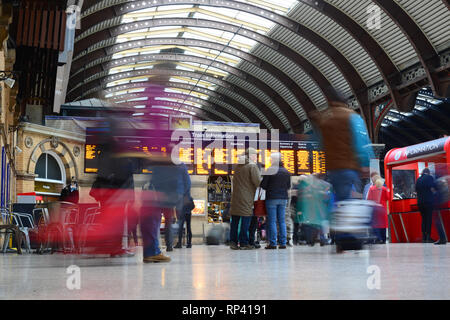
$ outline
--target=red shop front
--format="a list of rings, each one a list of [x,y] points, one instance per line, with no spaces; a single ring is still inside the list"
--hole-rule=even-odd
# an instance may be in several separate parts
[[[422,234],[421,227],[422,219],[417,204],[417,197],[415,189],[416,181],[424,168],[429,168],[433,177],[440,176],[449,175],[450,153],[450,136],[423,143],[402,148],[393,149],[388,152],[385,157],[385,171],[386,185],[389,190],[389,224],[390,238],[392,243],[417,242],[422,242]],[[447,238],[450,233],[450,219],[449,202],[441,205],[441,209],[438,212],[439,222],[444,228]],[[431,238],[437,240],[439,237],[433,219]]]

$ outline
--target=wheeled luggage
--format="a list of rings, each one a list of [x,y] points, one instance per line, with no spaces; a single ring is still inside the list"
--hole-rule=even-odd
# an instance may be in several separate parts
[[[346,250],[362,250],[364,243],[371,239],[372,220],[374,208],[377,204],[373,201],[352,199],[338,202],[337,201],[333,214],[331,225],[331,231],[333,235],[336,246],[336,251],[339,252]]]
[[[206,244],[209,245],[219,245],[222,241],[223,243],[224,235],[224,231],[225,231],[222,225],[214,225],[208,232],[206,236]]]

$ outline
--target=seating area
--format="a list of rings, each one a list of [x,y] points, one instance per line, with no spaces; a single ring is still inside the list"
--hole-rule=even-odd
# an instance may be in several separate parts
[[[3,253],[15,253],[19,254],[28,253],[34,253],[39,254],[59,252],[66,254],[73,253],[83,253],[87,235],[95,230],[96,225],[96,218],[100,213],[98,205],[80,208],[78,205],[68,202],[52,202],[50,203],[36,205],[30,213],[12,211],[8,208],[1,208],[0,231],[0,247]]]

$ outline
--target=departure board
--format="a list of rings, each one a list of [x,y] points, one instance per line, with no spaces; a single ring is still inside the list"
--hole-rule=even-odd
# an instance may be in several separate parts
[[[320,151],[312,151],[313,163],[313,173],[326,173],[325,158],[325,153]]]
[[[296,174],[295,155],[295,151],[293,150],[280,150],[281,156],[282,161],[284,166],[288,172],[292,175],[294,175]]]
[[[234,174],[236,166],[248,147],[249,142],[244,140],[235,140],[221,144],[210,140],[196,140],[197,136],[193,135],[190,141],[179,143],[178,148],[180,161],[186,164],[190,175],[227,175]],[[291,175],[297,175],[317,173],[326,173],[325,153],[318,149],[318,144],[313,141],[306,141],[296,140],[296,135],[287,135],[275,143],[275,151],[281,153],[283,165]],[[151,134],[146,132],[135,139],[123,138],[128,150],[132,150],[142,152],[148,155],[166,153],[166,147],[161,141],[160,136],[156,139],[152,139]],[[100,165],[98,159],[101,152],[101,140],[97,139],[94,133],[87,132],[85,150],[85,173],[96,173]],[[258,142],[258,161],[266,171],[271,165],[271,155],[270,142],[264,141],[264,143]],[[152,173],[141,162],[137,164],[137,173]],[[155,141],[159,141],[159,145],[155,145]]]
[[[99,154],[100,154],[100,149],[99,151],[97,145],[93,144],[86,144],[85,147],[85,160],[88,160],[97,162]],[[94,173],[98,172],[98,167],[85,167],[85,172],[88,173]]]
[[[297,168],[297,173],[300,174],[307,174],[311,173],[310,160],[310,152],[306,150],[297,150],[297,162],[296,160]]]
[[[188,148],[179,147],[179,157],[180,161],[186,164],[188,171],[189,174],[193,174],[194,172],[193,162],[194,155],[193,151],[194,149],[190,147]]]

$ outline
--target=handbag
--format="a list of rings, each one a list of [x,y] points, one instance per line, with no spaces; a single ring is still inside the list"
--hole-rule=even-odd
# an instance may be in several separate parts
[[[265,200],[261,200],[261,188],[259,188],[259,190],[258,197],[256,201],[254,201],[254,215],[257,216],[266,216],[267,214],[266,206],[265,204]]]

